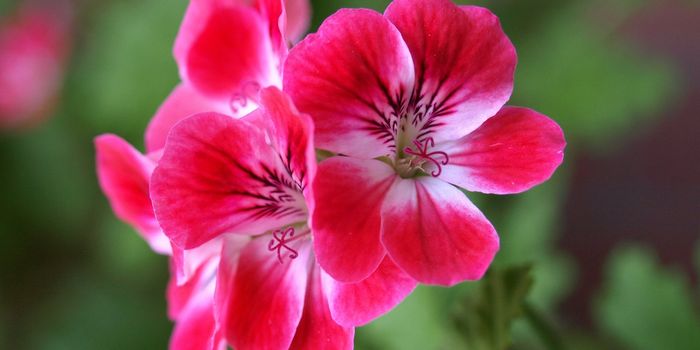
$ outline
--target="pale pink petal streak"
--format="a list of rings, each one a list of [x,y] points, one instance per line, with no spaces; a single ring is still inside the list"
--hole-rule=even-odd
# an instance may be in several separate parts
[[[291,96],[299,109],[313,117],[316,129],[316,147],[352,156],[372,158],[391,153],[396,131],[396,113],[411,92],[414,72],[410,54],[399,33],[392,24],[375,11],[359,9],[344,9],[329,17],[321,26],[318,32],[309,36],[292,49],[285,65],[284,88]]]
[[[444,167],[440,178],[468,190],[486,193],[507,194],[523,192],[547,180],[561,163],[566,142],[561,128],[551,119],[530,109],[522,108],[506,107],[476,130],[463,138],[442,146],[442,150],[449,154],[450,163]]]
[[[400,268],[421,283],[448,286],[467,280],[477,280],[481,278],[492,261],[499,246],[498,238],[493,227],[484,216],[457,188],[432,177],[424,177],[417,179],[403,179],[396,182],[387,197],[382,208],[382,240],[389,255]]]

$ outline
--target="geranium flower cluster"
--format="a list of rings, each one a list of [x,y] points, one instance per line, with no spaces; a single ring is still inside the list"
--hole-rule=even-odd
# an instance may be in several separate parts
[[[146,154],[142,154],[116,135],[103,135],[96,138],[98,176],[117,216],[134,226],[155,251],[170,256],[173,276],[168,289],[169,315],[177,323],[171,341],[171,349],[219,349],[229,345],[237,349],[352,349],[354,327],[366,324],[399,304],[419,283],[447,286],[482,277],[500,246],[495,229],[461,190],[500,194],[519,193],[547,180],[562,161],[565,142],[560,126],[547,117],[529,109],[504,106],[512,93],[516,55],[497,18],[483,7],[460,7],[447,0],[395,0],[383,14],[368,10],[341,10],[324,21],[319,30],[288,49],[301,35],[309,18],[309,4],[302,0],[191,0],[173,50],[182,80],[155,115],[146,131]]]

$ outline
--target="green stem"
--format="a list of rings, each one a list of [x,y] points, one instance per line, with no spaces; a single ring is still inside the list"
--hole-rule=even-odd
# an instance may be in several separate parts
[[[547,350],[564,350],[565,348],[563,341],[555,329],[530,303],[525,302],[523,305],[523,309],[525,318],[544,344]]]

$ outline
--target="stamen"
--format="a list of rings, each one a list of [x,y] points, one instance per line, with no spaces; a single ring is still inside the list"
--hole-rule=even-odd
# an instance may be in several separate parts
[[[241,91],[235,93],[231,95],[229,102],[229,106],[234,113],[237,113],[248,106],[248,101],[252,101],[257,103],[257,97],[259,90],[260,92],[261,86],[256,82],[252,81],[244,84]]]
[[[434,147],[435,145],[434,139],[431,136],[422,140],[414,140],[413,143],[418,151],[413,151],[410,147],[406,147],[404,150],[405,153],[427,160],[431,162],[438,168],[431,172],[432,177],[437,177],[442,173],[441,165],[447,165],[450,160],[446,152],[440,151],[428,152],[429,147]],[[434,158],[440,156],[443,158],[441,162]]]
[[[273,239],[269,242],[268,247],[268,251],[277,251],[277,256],[280,264],[284,264],[282,255],[283,255],[282,249],[289,251],[288,257],[291,259],[296,259],[299,253],[287,244],[306,235],[304,234],[295,237],[295,229],[292,227],[290,227],[285,230],[279,229],[272,232]]]

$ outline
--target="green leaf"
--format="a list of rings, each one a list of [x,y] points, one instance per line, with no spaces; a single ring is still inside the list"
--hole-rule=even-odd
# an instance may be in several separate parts
[[[563,206],[564,198],[563,194],[565,182],[561,179],[567,175],[566,169],[560,169],[558,174],[548,182],[523,194],[512,197],[497,210],[489,210],[494,213],[495,223],[501,238],[501,247],[494,263],[497,266],[511,266],[517,264],[533,263],[532,271],[535,282],[528,298],[536,308],[549,312],[553,310],[561,299],[569,292],[574,281],[575,273],[575,266],[570,258],[554,249],[554,242],[558,227],[558,222]]]
[[[452,316],[453,323],[469,349],[486,350],[505,349],[511,344],[510,331],[512,322],[522,314],[524,301],[533,284],[533,280],[530,266],[526,265],[504,269],[492,268],[479,284],[477,292],[460,303]]]
[[[604,331],[617,338],[632,349],[643,350],[669,349],[680,350],[697,349],[700,342],[700,319],[696,313],[692,295],[689,288],[687,278],[677,271],[659,266],[653,252],[639,247],[627,247],[614,253],[608,265],[605,288],[598,301],[595,315],[598,324]]]
[[[95,4],[94,15],[86,26],[83,49],[77,52],[68,84],[66,98],[70,111],[101,132],[112,132],[123,136],[129,140],[140,140],[146,125],[158,107],[178,82],[177,69],[171,52],[174,40],[187,2],[167,0],[141,1],[126,1]]]

